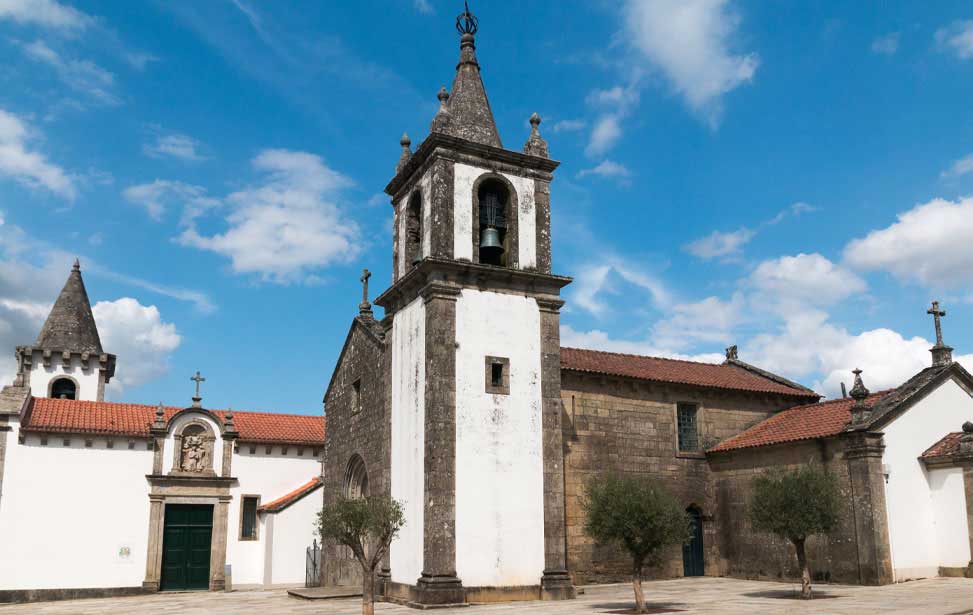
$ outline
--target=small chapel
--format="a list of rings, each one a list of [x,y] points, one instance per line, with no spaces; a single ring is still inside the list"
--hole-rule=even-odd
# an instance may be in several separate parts
[[[331,375],[322,374],[323,416],[206,408],[203,399],[206,378],[196,371],[190,403],[157,406],[105,401],[105,389],[126,359],[103,348],[77,261],[36,339],[14,349],[18,373],[0,392],[0,602],[134,594],[167,590],[359,585],[361,570],[346,548],[325,542],[318,569],[304,555],[315,546],[314,521],[322,506],[342,497],[389,495],[403,505],[405,521],[378,573],[377,592],[384,599],[418,607],[520,600],[570,600],[584,584],[629,579],[631,563],[620,550],[596,544],[583,533],[585,485],[611,472],[653,477],[681,501],[693,536],[649,573],[657,577],[717,576],[777,580],[800,577],[790,544],[752,529],[747,513],[753,477],[765,472],[811,464],[827,468],[839,481],[842,505],[837,530],[808,540],[808,557],[816,581],[876,585],[944,575],[973,576],[973,377],[953,357],[942,330],[946,311],[935,301],[929,310],[936,337],[928,366],[892,390],[868,391],[868,364],[848,374],[854,385],[845,397],[827,400],[806,386],[746,362],[732,345],[721,363],[704,363],[560,346],[561,291],[573,280],[557,273],[551,250],[552,184],[557,167],[534,113],[522,148],[506,149],[493,119],[476,52],[477,19],[466,9],[457,19],[459,58],[450,90],[441,89],[428,134],[415,149],[406,135],[386,191],[392,206],[391,280],[373,299],[365,270],[362,297]]]

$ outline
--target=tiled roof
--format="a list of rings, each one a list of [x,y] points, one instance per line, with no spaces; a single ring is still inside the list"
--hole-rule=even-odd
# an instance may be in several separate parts
[[[23,427],[23,431],[113,435],[146,438],[150,436],[149,427],[155,417],[156,406],[121,403],[84,401],[44,398],[34,398],[29,409],[29,419]],[[239,441],[269,443],[323,445],[325,434],[325,416],[318,416],[241,411],[233,410],[233,422],[239,435]],[[164,407],[164,417],[167,421],[184,408]],[[222,410],[211,410],[223,422],[226,412]]]
[[[323,483],[320,477],[315,477],[303,485],[279,498],[258,507],[258,511],[275,513],[280,511],[318,489]]]
[[[561,368],[569,370],[626,377],[646,380],[713,388],[785,395],[816,399],[820,397],[816,392],[791,386],[730,363],[714,364],[573,348],[561,348]]]
[[[793,407],[772,416],[743,432],[726,440],[709,450],[715,452],[835,436],[842,432],[851,419],[851,410],[854,400],[850,398],[843,398],[829,401]],[[871,394],[865,401],[866,405],[873,406],[893,391],[889,390]]]
[[[951,455],[957,452],[963,432],[954,432],[948,434],[920,455],[921,459],[929,459]]]

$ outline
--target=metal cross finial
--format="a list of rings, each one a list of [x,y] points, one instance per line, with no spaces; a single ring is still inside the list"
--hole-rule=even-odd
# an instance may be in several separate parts
[[[200,373],[197,369],[195,376],[190,378],[190,380],[195,382],[195,394],[194,399],[200,399],[199,391],[200,383],[206,381],[207,378],[201,377]]]
[[[941,318],[946,316],[946,311],[939,308],[939,301],[932,301],[932,307],[927,312],[927,314],[933,315],[934,319],[936,336],[936,346],[943,346],[943,341],[941,325]]]
[[[464,1],[464,12],[458,15],[456,21],[456,28],[459,34],[463,35],[467,34],[471,35],[475,35],[478,29],[478,20],[469,10],[468,2]]]
[[[367,268],[363,269],[363,274],[360,280],[363,284],[362,295],[362,303],[368,303],[368,281],[372,274]]]

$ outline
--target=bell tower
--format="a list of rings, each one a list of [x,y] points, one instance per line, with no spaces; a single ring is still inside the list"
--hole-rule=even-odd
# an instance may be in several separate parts
[[[390,549],[390,576],[385,589],[388,596],[423,605],[489,600],[575,597],[566,569],[561,426],[559,328],[560,290],[572,280],[551,273],[550,185],[557,162],[550,159],[536,113],[530,118],[531,132],[521,152],[503,148],[481,77],[475,50],[477,18],[467,9],[456,18],[461,51],[451,90],[438,92],[440,105],[425,140],[413,151],[406,135],[395,174],[386,188],[394,207],[393,283],[375,302],[386,310],[390,353],[391,496],[404,503],[407,524]]]

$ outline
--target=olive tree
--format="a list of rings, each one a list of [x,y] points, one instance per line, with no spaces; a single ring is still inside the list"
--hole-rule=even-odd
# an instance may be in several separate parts
[[[837,482],[834,476],[824,468],[809,465],[797,469],[786,471],[780,470],[759,476],[754,479],[749,515],[753,527],[758,530],[772,533],[791,542],[795,548],[802,579],[801,597],[805,599],[812,598],[811,579],[805,546],[808,536],[830,532],[838,524],[840,503]]]
[[[330,539],[350,548],[363,569],[362,615],[374,615],[374,582],[376,569],[388,551],[390,543],[405,524],[404,516],[401,504],[388,496],[370,496],[357,498],[340,498],[333,503],[324,507],[319,514],[318,527],[322,539]]]
[[[594,479],[588,483],[583,504],[586,513],[585,532],[601,544],[615,544],[625,549],[632,559],[632,579],[635,596],[637,613],[646,613],[645,600],[641,582],[643,569],[647,565],[657,565],[668,547],[687,542],[691,536],[688,516],[679,502],[656,482],[645,477],[613,475]]]

